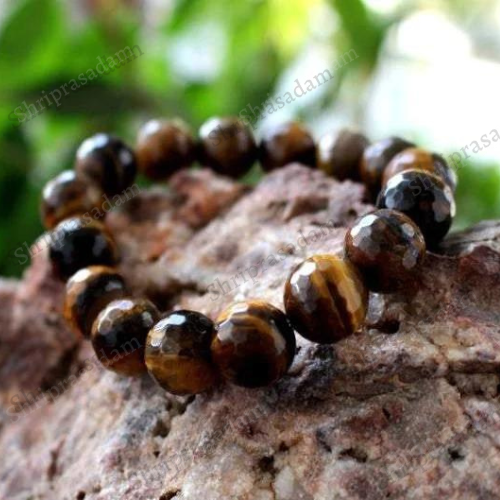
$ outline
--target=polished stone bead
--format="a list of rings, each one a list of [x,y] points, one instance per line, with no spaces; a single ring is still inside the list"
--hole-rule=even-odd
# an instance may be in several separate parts
[[[108,369],[124,375],[139,375],[146,372],[146,365],[144,360],[146,339],[149,331],[159,319],[160,315],[156,307],[146,299],[120,299],[112,302],[99,314],[92,327],[91,340],[95,353],[103,365]]]
[[[137,159],[139,170],[147,177],[154,180],[164,180],[180,169],[189,167],[195,159],[195,141],[188,127],[181,120],[150,120],[139,130],[136,149]]]
[[[360,171],[361,179],[374,199],[377,196],[381,188],[383,172],[388,164],[397,154],[406,149],[415,146],[414,144],[398,137],[391,137],[374,143],[365,149],[361,162],[361,167]]]
[[[357,268],[362,274],[364,282],[371,291],[385,293],[389,293],[410,288],[415,281],[415,274],[424,259],[426,247],[424,238],[420,230],[412,220],[404,214],[390,210],[382,209],[361,217],[347,233],[345,240],[345,255]]]
[[[336,342],[352,334],[361,328],[365,318],[368,301],[368,292],[357,270],[348,261],[332,255],[315,255],[299,264],[292,272],[285,285],[284,301],[286,313],[292,325],[298,333],[307,339],[317,343],[327,344]]]
[[[111,302],[126,296],[126,287],[123,277],[113,268],[102,266],[92,266],[80,270],[69,279],[66,285],[64,308],[64,315],[68,322],[72,327],[74,331],[81,334],[85,337],[90,337],[92,325],[100,312]]]
[[[84,141],[78,149],[76,157],[75,170],[80,177],[98,186],[106,195],[111,196],[118,194],[124,191],[132,185],[135,179],[137,168],[135,154],[123,141],[117,138],[106,134],[101,133],[93,136]]]
[[[103,201],[103,194],[96,186],[92,185],[77,177],[76,173],[72,170],[67,170],[62,172],[46,184],[43,190],[40,210],[42,222],[47,229],[52,229],[60,222],[65,219],[70,217],[87,213],[91,213],[93,209],[100,207]]]
[[[145,360],[149,373],[156,382],[168,392],[178,395],[188,395],[201,393],[215,386],[218,380],[218,373],[211,359],[210,346],[215,331],[213,322],[206,316],[197,312],[185,310],[178,310],[170,314],[155,325],[149,332],[146,343]]]
[[[234,178],[240,177],[246,173],[250,169],[257,159],[257,146],[252,132],[249,127],[240,120],[232,117],[226,117],[224,118],[213,118],[204,123],[200,129],[199,136],[199,160],[202,165],[208,166],[218,173]]]
[[[386,208],[404,213],[414,221],[423,233],[428,248],[434,249],[447,233],[450,227],[456,210],[452,190],[438,176],[422,170],[407,170],[390,178],[378,197],[377,204],[378,208]]]
[[[291,163],[299,163],[312,167],[316,165],[316,148],[313,138],[304,126],[295,122],[288,122],[272,127],[263,134],[259,149],[259,154],[262,167],[265,171],[270,171],[282,167]]]
[[[425,170],[438,176],[455,192],[457,181],[457,177],[454,170],[450,168],[445,159],[441,156],[419,148],[409,148],[397,154],[388,164],[384,171],[382,184],[385,186],[390,178],[399,173],[407,170],[416,169]]]
[[[211,348],[213,361],[224,378],[234,384],[246,387],[261,387],[271,384],[279,379],[286,373],[294,358],[296,345],[294,333],[285,316],[280,310],[265,302],[256,300],[233,304],[220,315],[217,321],[217,333],[212,342]]]
[[[61,279],[66,280],[81,269],[94,265],[113,266],[117,263],[118,255],[116,246],[110,234],[103,225],[93,220],[89,217],[77,217],[64,220],[50,233],[49,248],[49,255],[54,271]]]
[[[368,139],[363,135],[359,133],[345,129],[335,133],[331,133],[327,134],[320,139],[317,150],[318,167],[326,173],[340,180],[350,179],[354,180],[358,180],[360,175],[360,167],[361,161],[364,151],[369,145]]]

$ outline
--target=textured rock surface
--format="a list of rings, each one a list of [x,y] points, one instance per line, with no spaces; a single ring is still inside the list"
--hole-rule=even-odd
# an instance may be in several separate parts
[[[298,355],[289,375],[272,389],[251,391],[226,386],[194,399],[168,396],[148,379],[125,379],[98,368],[88,344],[73,337],[60,317],[62,286],[52,278],[44,250],[38,254],[22,282],[3,282],[0,287],[0,498],[12,500],[126,500],[130,499],[181,500],[301,500],[405,498],[424,499],[498,499],[500,488],[500,406],[498,398],[500,365],[500,223],[485,223],[447,240],[441,255],[428,255],[416,294],[370,298],[369,329],[334,346],[315,346],[300,338]],[[236,298],[263,298],[282,308],[282,286],[291,267],[304,257],[320,252],[340,252],[346,226],[371,208],[362,201],[364,190],[359,184],[337,182],[309,169],[293,166],[269,175],[249,194],[239,186],[205,171],[179,174],[172,182],[176,195],[164,188],[142,193],[121,211],[110,214],[107,220],[123,251],[122,270],[137,295],[146,293],[163,310],[178,307],[197,309],[213,317]]]

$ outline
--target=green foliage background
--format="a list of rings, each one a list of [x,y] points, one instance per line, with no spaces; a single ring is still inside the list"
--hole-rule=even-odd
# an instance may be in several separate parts
[[[341,90],[345,82],[356,82],[358,90],[368,83],[378,63],[381,47],[388,30],[410,11],[421,6],[421,2],[407,1],[393,14],[383,16],[372,11],[360,0],[216,0],[181,0],[170,2],[160,17],[148,21],[147,12],[132,1],[103,1],[18,0],[5,7],[0,19],[0,275],[19,276],[23,270],[13,252],[25,242],[31,243],[43,230],[38,218],[39,193],[44,183],[59,171],[72,167],[75,150],[83,138],[98,131],[114,131],[132,143],[139,124],[148,118],[160,116],[181,116],[195,128],[212,115],[238,114],[248,103],[262,103],[275,88],[279,78],[291,65],[300,49],[312,37],[305,22],[311,7],[323,4],[334,13],[338,22],[338,29],[317,38],[324,48],[338,54],[354,48],[361,57],[342,70],[332,85],[299,118],[311,123],[321,108],[345,95]],[[96,65],[98,56],[107,57],[126,47],[136,45],[144,52],[141,57],[65,97],[59,107],[52,106],[41,115],[20,126],[12,120],[12,111],[24,101],[30,103]],[[500,177],[496,164],[478,171],[469,164],[459,171],[464,180],[458,194],[459,213],[458,228],[480,219],[500,216]],[[224,33],[225,40],[216,75],[182,71],[193,54],[183,49],[197,33],[200,23],[212,28],[206,49],[218,50],[218,33]],[[467,4],[450,0],[438,3],[462,20],[487,12],[492,2],[485,0]],[[167,57],[175,47],[177,56]]]

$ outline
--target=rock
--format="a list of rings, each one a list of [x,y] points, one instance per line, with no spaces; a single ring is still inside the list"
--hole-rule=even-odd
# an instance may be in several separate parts
[[[497,499],[500,485],[500,407],[498,400],[500,364],[500,223],[488,222],[449,237],[437,254],[428,254],[416,291],[387,297],[372,295],[366,330],[334,346],[317,346],[299,337],[297,356],[288,376],[270,389],[248,390],[226,386],[192,399],[169,396],[147,378],[129,379],[105,371],[98,365],[88,344],[72,336],[61,317],[62,285],[53,279],[42,244],[22,282],[1,282],[0,384],[0,498],[12,500],[170,500],[306,500],[406,498],[421,499]],[[340,253],[346,227],[373,207],[364,203],[364,187],[348,181],[339,183],[317,171],[294,165],[267,175],[253,191],[206,171],[180,173],[170,182],[172,187],[140,192],[127,205],[108,215],[107,223],[119,242],[123,257],[121,268],[136,295],[146,294],[163,310],[180,307],[200,310],[213,318],[234,299],[261,298],[282,308],[283,283],[294,264],[315,253]]]

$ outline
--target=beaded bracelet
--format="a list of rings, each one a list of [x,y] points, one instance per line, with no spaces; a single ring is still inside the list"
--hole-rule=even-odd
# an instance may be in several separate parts
[[[147,371],[162,388],[176,395],[197,394],[213,387],[222,379],[243,387],[261,387],[275,382],[285,374],[292,363],[296,349],[295,331],[314,343],[334,343],[358,331],[365,321],[369,292],[394,293],[410,285],[425,256],[426,248],[434,249],[449,230],[455,211],[453,192],[456,187],[455,173],[441,156],[429,153],[402,139],[395,137],[371,144],[362,134],[346,130],[323,137],[317,146],[306,129],[298,123],[287,123],[268,131],[258,146],[249,127],[235,118],[215,118],[202,125],[197,142],[182,121],[150,121],[140,130],[135,152],[117,138],[104,134],[98,134],[84,141],[77,152],[75,170],[64,172],[48,183],[43,192],[42,216],[45,226],[52,231],[49,247],[49,255],[55,274],[67,281],[64,308],[65,317],[76,332],[90,339],[97,355],[106,368],[125,375],[139,375]],[[149,300],[129,298],[124,280],[114,267],[119,260],[116,245],[103,225],[82,214],[99,205],[102,194],[112,197],[131,186],[138,170],[154,180],[165,180],[179,169],[189,167],[195,160],[223,175],[238,177],[246,173],[258,159],[266,172],[296,161],[341,179],[362,180],[373,199],[377,196],[377,210],[360,218],[346,234],[343,256],[315,255],[300,263],[287,279],[284,292],[285,313],[265,301],[252,300],[233,304],[218,317],[215,323],[198,311],[176,310],[163,317]],[[132,344],[136,348],[123,352],[122,346]]]

